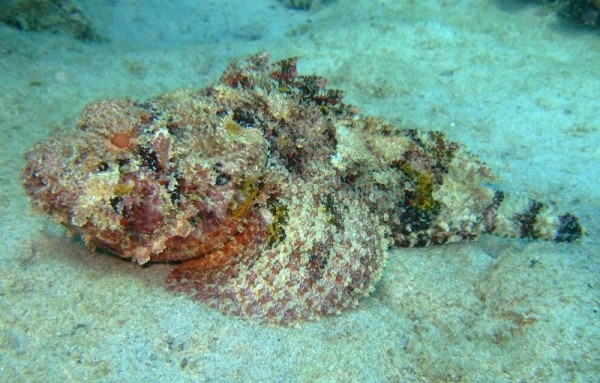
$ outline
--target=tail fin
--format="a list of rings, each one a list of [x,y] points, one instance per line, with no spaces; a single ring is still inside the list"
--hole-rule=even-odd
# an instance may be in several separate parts
[[[502,192],[503,200],[498,206],[496,218],[490,228],[490,233],[499,236],[516,237],[549,240],[560,242],[571,242],[582,237],[583,233],[583,229],[579,222],[577,217],[569,213],[560,212],[558,208],[555,204],[544,203],[528,198],[518,196],[504,195]]]

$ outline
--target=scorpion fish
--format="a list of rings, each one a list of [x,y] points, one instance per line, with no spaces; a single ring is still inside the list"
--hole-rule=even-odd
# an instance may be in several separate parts
[[[139,102],[128,99],[110,99],[86,105],[74,130],[63,130],[34,147],[27,155],[21,179],[36,211],[42,212],[90,246],[142,264],[165,261],[174,265],[165,283],[169,289],[186,294],[222,312],[263,322],[284,325],[342,312],[373,291],[381,277],[389,246],[407,247],[437,245],[475,239],[482,234],[570,242],[582,237],[583,229],[574,215],[560,212],[555,204],[509,195],[493,187],[494,176],[483,162],[456,143],[445,139],[443,133],[400,128],[381,119],[360,114],[356,108],[343,102],[343,92],[328,88],[324,77],[297,74],[296,57],[272,63],[265,52],[230,63],[216,85],[199,90],[178,90]]]

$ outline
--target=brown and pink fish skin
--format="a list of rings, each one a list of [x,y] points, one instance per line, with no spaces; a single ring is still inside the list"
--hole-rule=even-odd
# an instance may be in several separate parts
[[[218,84],[201,90],[178,90],[139,103],[125,98],[90,103],[82,113],[75,130],[60,132],[29,151],[21,179],[36,209],[83,238],[86,244],[141,263],[180,261],[166,280],[170,289],[187,294],[225,313],[283,325],[334,314],[354,306],[373,290],[383,271],[388,246],[427,246],[474,239],[483,233],[569,242],[581,238],[583,231],[575,215],[560,212],[554,204],[510,196],[489,186],[495,179],[484,163],[439,132],[425,132],[397,127],[380,119],[361,115],[355,108],[344,103],[340,91],[328,89],[324,77],[298,75],[295,57],[271,64],[265,52],[229,64]]]

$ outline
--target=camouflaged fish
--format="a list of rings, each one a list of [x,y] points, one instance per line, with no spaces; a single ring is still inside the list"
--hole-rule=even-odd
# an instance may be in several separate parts
[[[382,274],[388,246],[429,246],[474,239],[483,233],[571,242],[583,234],[576,216],[559,212],[553,204],[514,198],[490,187],[494,178],[483,163],[456,143],[446,141],[442,133],[402,129],[374,117],[366,117],[342,101],[342,92],[327,88],[323,77],[297,75],[295,57],[271,64],[267,55],[261,52],[243,61],[230,63],[217,85],[200,90],[177,90],[139,103],[125,98],[96,102],[85,107],[75,130],[63,131],[36,146],[29,154],[21,179],[36,209],[81,237],[90,246],[142,264],[149,262],[177,262],[167,281],[171,289],[185,293],[225,313],[283,325],[336,313],[353,306],[373,289]]]

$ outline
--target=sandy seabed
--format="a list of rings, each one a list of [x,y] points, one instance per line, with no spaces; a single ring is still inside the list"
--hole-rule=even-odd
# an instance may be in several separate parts
[[[0,382],[141,381],[168,382],[595,382],[600,374],[600,190],[600,37],[597,32],[570,26],[542,8],[506,1],[438,0],[403,2],[388,0],[339,0],[312,11],[291,10],[274,0],[211,2],[181,1],[175,4],[158,1],[94,1],[82,7],[106,41],[88,44],[63,35],[19,31],[0,24]],[[169,294],[162,285],[170,266],[141,267],[105,254],[93,253],[77,239],[66,239],[63,230],[31,212],[18,178],[26,150],[58,129],[71,129],[84,104],[104,98],[129,96],[137,100],[180,87],[199,88],[215,82],[230,59],[265,50],[275,59],[299,55],[299,72],[327,76],[330,86],[347,91],[346,99],[368,114],[379,115],[404,128],[437,129],[482,157],[498,175],[498,184],[507,191],[520,191],[540,200],[559,200],[562,208],[579,216],[587,234],[577,243],[561,244],[483,237],[476,242],[421,249],[391,249],[384,276],[374,294],[343,315],[287,328],[260,325],[222,315],[186,297]]]

